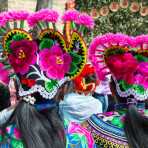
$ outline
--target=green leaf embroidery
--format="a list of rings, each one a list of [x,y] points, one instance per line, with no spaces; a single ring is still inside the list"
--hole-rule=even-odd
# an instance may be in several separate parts
[[[54,44],[53,40],[46,38],[44,38],[41,42],[39,46],[40,51],[41,50],[45,48],[51,48],[53,45]]]

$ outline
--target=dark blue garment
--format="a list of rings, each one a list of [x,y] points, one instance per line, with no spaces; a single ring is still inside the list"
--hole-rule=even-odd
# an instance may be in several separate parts
[[[13,147],[9,144],[8,143],[4,144],[0,144],[0,148],[11,148]]]
[[[41,103],[35,104],[35,108],[39,111],[46,110],[47,109],[54,108],[58,107],[58,103],[52,99],[50,100],[48,100],[43,103]]]
[[[93,97],[99,100],[102,104],[102,108],[103,112],[106,112],[108,108],[108,95],[100,94],[99,94],[95,92],[93,95]]]
[[[128,104],[126,103],[120,103],[115,105],[115,110],[120,110],[124,108],[128,108]],[[138,110],[146,109],[145,108],[145,103],[141,102],[137,102],[139,103],[135,104]]]

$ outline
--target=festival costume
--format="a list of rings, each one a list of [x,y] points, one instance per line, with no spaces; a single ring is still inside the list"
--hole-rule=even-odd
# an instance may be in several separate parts
[[[4,60],[8,62],[13,69],[16,75],[19,86],[19,98],[32,105],[34,105],[37,110],[43,110],[48,109],[51,107],[56,107],[57,105],[53,99],[57,93],[59,88],[68,81],[70,81],[79,75],[83,69],[86,63],[86,59],[87,47],[82,37],[82,35],[88,31],[86,30],[94,27],[94,23],[91,17],[86,14],[82,14],[77,11],[69,11],[65,13],[63,17],[63,21],[70,23],[71,22],[72,29],[70,30],[66,29],[68,35],[63,34],[57,31],[56,24],[58,20],[59,15],[56,11],[47,9],[43,9],[35,13],[31,14],[25,11],[13,11],[5,12],[0,14],[0,31],[3,36],[3,42],[2,40],[3,50],[3,54]],[[76,125],[71,124],[71,129],[65,126],[65,130],[67,134],[67,147],[73,146],[77,146],[82,147],[83,143],[85,143],[85,147],[92,147],[93,140],[91,136],[88,131],[84,132],[81,130],[81,126],[73,129],[72,127]],[[4,138],[8,138],[8,145],[14,148],[24,148],[23,144],[21,140],[21,134],[18,129],[14,125],[10,125]],[[37,92],[42,98],[48,101],[43,100],[43,104],[36,104],[37,99],[32,95]],[[35,39],[32,37],[33,27],[38,27],[38,31]],[[29,31],[24,28],[28,24]],[[77,25],[78,29],[76,32],[74,25]],[[3,141],[1,135],[0,142],[1,144]],[[72,134],[67,132],[72,131]],[[70,38],[67,36],[70,35]]]
[[[109,106],[109,105],[108,101],[111,94],[110,87],[109,86],[110,80],[110,76],[108,76],[108,78],[106,80],[100,81],[99,85],[97,86],[93,95],[93,97],[94,97],[100,101],[101,101],[102,105],[102,111],[105,112],[106,112]]]
[[[80,75],[76,77],[73,81],[74,85],[74,88],[75,92],[72,92],[65,95],[63,101],[62,100],[59,104],[59,108],[61,116],[65,119],[67,119],[70,121],[76,122],[79,123],[83,122],[88,119],[91,115],[98,113],[102,113],[102,102],[101,102],[92,96],[92,94],[95,90],[96,89],[96,85],[98,85],[98,83],[95,77],[95,70],[93,66],[89,64],[86,64]]]
[[[148,97],[148,35],[143,35],[135,37],[130,37],[126,35],[120,34],[113,34],[109,33],[101,36],[96,37],[92,42],[90,46],[89,53],[89,57],[93,65],[95,66],[99,79],[104,80],[107,75],[111,74],[114,82],[115,82],[115,88],[118,94],[125,103],[121,103],[115,104],[115,110],[101,114],[96,114],[90,117],[87,121],[83,123],[83,126],[91,132],[94,138],[97,147],[105,148],[109,148],[111,147],[115,148],[120,147],[125,148],[129,147],[127,139],[124,131],[124,127],[125,115],[129,105],[131,104],[135,104],[139,112],[144,116],[148,117],[148,109],[144,109],[144,102]]]
[[[87,119],[92,115],[98,113],[102,113],[102,104],[101,102],[90,95],[87,95],[75,93],[71,93],[64,96],[64,100],[60,102],[59,107],[60,113],[62,117],[71,121],[79,123],[83,122]]]

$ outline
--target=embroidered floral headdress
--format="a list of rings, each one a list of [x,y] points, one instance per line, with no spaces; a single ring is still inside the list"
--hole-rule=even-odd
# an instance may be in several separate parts
[[[96,78],[96,73],[94,67],[90,64],[86,64],[82,71],[80,75],[79,75],[74,79],[74,83],[76,91],[80,93],[89,93],[95,91],[96,86],[98,83],[97,79]]]
[[[80,74],[84,67],[86,60],[87,47],[83,39],[84,31],[89,28],[93,28],[94,24],[93,19],[89,16],[85,14],[80,13],[77,11],[67,11],[62,18],[64,23],[69,25],[67,29],[66,24],[64,28],[66,31],[66,33],[60,33],[57,29],[56,25],[59,19],[59,15],[56,11],[47,9],[43,9],[39,11],[31,14],[25,11],[11,11],[5,12],[0,14],[0,31],[3,36],[2,47],[3,45],[3,56],[7,57],[8,61],[13,68],[20,81],[19,94],[21,97],[32,94],[38,91],[43,98],[50,99],[54,97],[59,87],[68,80],[73,79]],[[34,27],[38,27],[38,33],[37,40],[33,39],[31,32],[33,32]]]
[[[108,74],[112,74],[112,76],[115,82],[117,91],[120,96],[123,97],[127,97],[134,96],[135,99],[140,100],[144,100],[148,99],[148,35],[143,35],[135,37],[131,37],[121,34],[114,34],[108,33],[110,34],[104,34],[106,35],[96,37],[92,42],[89,49],[89,57],[91,61],[97,70],[97,74],[99,78],[103,80]]]

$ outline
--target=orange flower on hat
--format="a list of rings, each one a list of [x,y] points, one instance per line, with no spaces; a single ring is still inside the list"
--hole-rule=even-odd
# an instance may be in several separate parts
[[[120,3],[120,7],[125,9],[126,8],[130,5],[129,4],[128,0],[121,0]]]
[[[119,3],[117,2],[112,2],[109,6],[110,10],[113,12],[117,12],[119,9]]]
[[[89,64],[86,64],[80,75],[76,77],[73,81],[74,82],[75,90],[80,93],[89,93],[94,91],[96,87],[97,84],[98,86],[99,81],[95,80],[97,79],[91,80],[90,78],[89,82],[85,80],[87,79],[86,78],[91,76],[94,75],[95,75],[95,70],[93,66]]]
[[[148,14],[148,7],[142,7],[140,10],[140,15],[143,16],[147,16]]]
[[[130,8],[131,12],[135,12],[134,13],[139,11],[140,7],[140,6],[138,2],[132,2]]]
[[[108,6],[105,6],[101,8],[100,11],[99,11],[101,16],[106,16],[110,13],[109,12]]]

